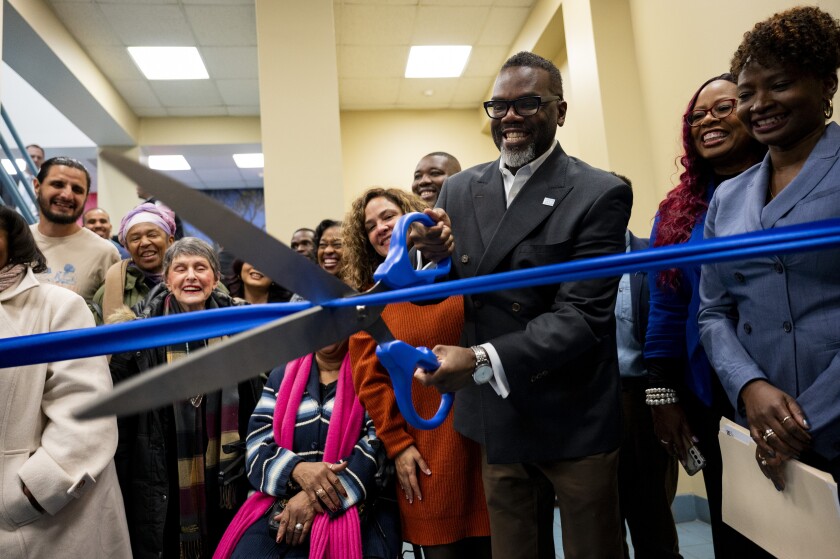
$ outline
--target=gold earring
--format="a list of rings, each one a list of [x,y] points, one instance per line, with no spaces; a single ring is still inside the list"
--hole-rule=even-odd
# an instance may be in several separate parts
[[[832,99],[828,99],[824,100],[826,101],[824,109],[824,113],[825,119],[829,119],[832,117],[833,113],[833,103]]]

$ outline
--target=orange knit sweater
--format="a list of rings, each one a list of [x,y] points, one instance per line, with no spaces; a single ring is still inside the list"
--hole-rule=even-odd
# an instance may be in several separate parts
[[[412,504],[398,494],[404,540],[423,546],[448,544],[467,537],[488,536],[490,531],[481,477],[480,446],[454,431],[452,413],[437,430],[419,430],[409,426],[398,410],[389,376],[375,356],[375,343],[366,332],[355,334],[350,340],[350,351],[353,367],[355,387],[359,398],[373,420],[379,437],[383,442],[389,457],[393,458],[413,443],[433,472],[430,476],[417,472],[423,500],[414,499]],[[435,305],[420,306],[408,303],[389,304],[381,315],[396,338],[414,346],[458,345],[463,324],[463,301],[459,295]],[[431,417],[439,407],[440,393],[413,380],[411,397],[421,417]]]

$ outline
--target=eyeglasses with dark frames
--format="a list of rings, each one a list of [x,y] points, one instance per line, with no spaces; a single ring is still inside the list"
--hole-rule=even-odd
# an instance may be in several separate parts
[[[539,111],[540,107],[554,101],[561,100],[560,96],[553,95],[544,97],[538,96],[529,96],[523,97],[513,100],[504,100],[500,99],[487,101],[482,103],[488,116],[493,119],[503,119],[507,114],[511,107],[518,116],[523,117],[531,116],[535,114]]]
[[[714,118],[718,119],[722,119],[730,115],[737,105],[737,100],[733,98],[719,100],[709,109],[696,109],[692,111],[685,116],[685,120],[689,126],[694,127],[699,126],[705,118],[707,114],[711,113]]]

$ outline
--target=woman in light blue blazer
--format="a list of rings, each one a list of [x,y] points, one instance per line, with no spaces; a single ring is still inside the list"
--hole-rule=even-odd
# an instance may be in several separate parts
[[[702,344],[743,424],[747,425],[758,446],[756,456],[758,467],[781,491],[784,487],[783,463],[794,456],[840,478],[840,248],[828,250],[753,259],[703,266],[699,318]],[[738,115],[754,138],[770,147],[762,163],[720,186],[711,202],[704,235],[709,238],[840,217],[840,125],[826,122],[833,114],[832,100],[838,86],[837,70],[840,65],[840,22],[819,8],[803,7],[776,14],[747,33],[732,60],[732,73],[738,76]]]

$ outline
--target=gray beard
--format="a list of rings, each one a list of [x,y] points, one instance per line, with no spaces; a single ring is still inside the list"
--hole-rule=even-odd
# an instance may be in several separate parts
[[[531,162],[536,159],[535,146],[532,142],[524,149],[515,151],[511,151],[502,146],[501,153],[502,162],[508,167],[517,169]]]

